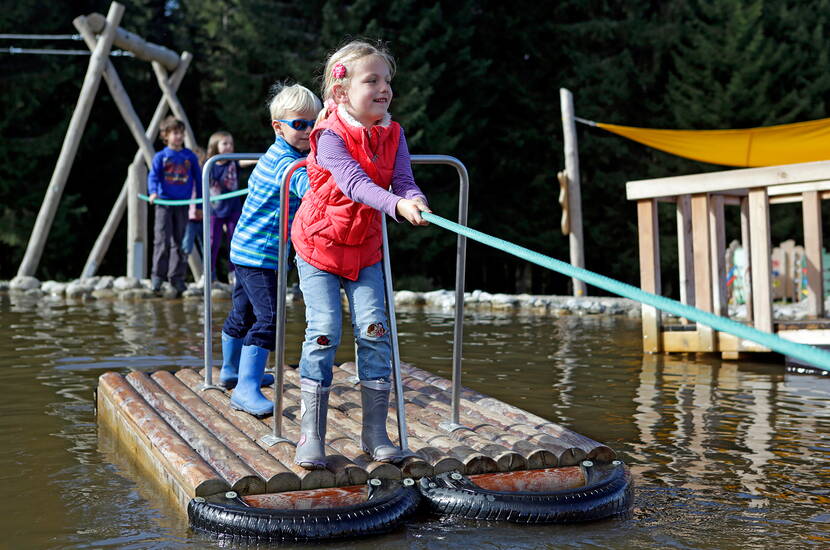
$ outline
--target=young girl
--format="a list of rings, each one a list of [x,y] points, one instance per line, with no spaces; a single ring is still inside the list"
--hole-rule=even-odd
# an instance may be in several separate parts
[[[242,208],[239,198],[233,198],[211,202],[211,262],[213,278],[217,280],[216,265],[217,259],[222,242],[223,232],[227,232],[228,243],[232,239],[236,225],[242,212]],[[210,175],[210,195],[215,196],[224,194],[238,189],[238,177],[240,166],[238,161],[223,160],[213,164]],[[211,135],[208,142],[207,159],[220,154],[234,153],[234,141],[230,133],[223,131],[218,131]],[[229,262],[228,269],[230,279],[234,270],[233,264]]]
[[[413,225],[427,225],[420,212],[429,212],[425,197],[415,183],[403,130],[390,116],[388,109],[393,96],[391,85],[396,63],[387,50],[356,40],[336,51],[326,62],[323,91],[326,108],[311,135],[308,168],[310,187],[303,200],[292,227],[292,242],[296,251],[300,286],[306,306],[307,325],[300,363],[302,408],[300,437],[294,462],[308,469],[325,468],[324,448],[328,399],[334,358],[341,336],[341,286],[348,299],[357,349],[358,374],[361,381],[362,419],[361,445],[376,461],[393,462],[404,458],[401,449],[393,445],[386,432],[391,370],[391,349],[384,295],[381,216],[385,213],[400,221],[401,217]]]
[[[273,403],[261,393],[260,386],[273,383],[273,375],[263,376],[269,352],[275,350],[277,273],[279,258],[280,220],[280,191],[286,171],[296,161],[305,157],[309,148],[309,135],[322,104],[315,94],[303,86],[296,84],[291,86],[278,85],[273,88],[269,107],[275,138],[268,150],[257,162],[248,182],[249,193],[231,243],[230,259],[236,267],[236,278],[232,298],[232,309],[223,325],[222,336],[223,365],[220,374],[220,383],[228,388],[235,388],[231,397],[231,406],[257,416],[263,416],[273,412]],[[306,169],[302,167],[293,172],[289,185],[289,224],[309,184]]]

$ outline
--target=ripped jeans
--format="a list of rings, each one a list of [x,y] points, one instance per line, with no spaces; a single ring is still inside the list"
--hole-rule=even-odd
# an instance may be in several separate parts
[[[318,381],[324,386],[330,386],[332,379],[332,368],[337,348],[341,340],[342,310],[340,288],[344,288],[348,301],[357,350],[358,376],[362,380],[391,379],[391,344],[386,311],[383,275],[381,261],[361,270],[356,282],[319,269],[296,257],[301,289],[305,303],[307,324],[300,363],[300,373],[302,377]]]

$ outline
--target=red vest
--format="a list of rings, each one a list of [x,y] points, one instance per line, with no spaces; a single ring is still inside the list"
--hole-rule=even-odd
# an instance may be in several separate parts
[[[310,188],[306,193],[292,225],[291,238],[297,254],[304,260],[319,269],[356,281],[361,269],[382,260],[382,243],[381,212],[367,205],[351,200],[339,189],[331,173],[316,162],[317,140],[323,130],[330,129],[341,137],[351,155],[374,182],[386,190],[390,188],[401,131],[398,123],[392,121],[387,127],[375,126],[370,129],[353,126],[342,120],[335,109],[324,121],[316,125],[310,137],[311,150],[307,166]]]

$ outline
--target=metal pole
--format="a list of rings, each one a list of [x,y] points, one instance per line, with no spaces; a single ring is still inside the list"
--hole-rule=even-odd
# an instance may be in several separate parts
[[[389,315],[389,325],[391,333],[392,362],[395,390],[399,440],[400,446],[403,451],[408,451],[408,441],[405,415],[404,396],[401,375],[399,346],[395,310],[395,302],[391,271],[391,263],[389,251],[386,217],[382,212],[383,263],[386,297],[387,306]]]
[[[210,217],[211,213],[210,194],[210,175],[213,165],[220,160],[258,160],[262,155],[258,153],[235,153],[217,155],[210,158],[205,162],[202,172],[203,243],[203,250],[202,254],[204,266],[203,270],[204,300],[204,360],[205,380],[201,390],[214,389],[225,389],[214,385],[212,381],[212,369],[213,365],[212,354],[212,266],[210,261],[211,253]]]
[[[452,416],[450,422],[440,423],[443,429],[450,431],[463,427],[460,423],[459,416],[462,369],[461,371],[462,353],[464,301],[465,271],[466,259],[466,237],[459,235],[457,241],[455,316],[453,356],[453,365]],[[411,155],[412,164],[445,164],[455,167],[459,175],[460,190],[459,195],[459,210],[458,223],[463,226],[467,225],[469,178],[466,168],[461,161],[451,156],[439,155]]]
[[[292,176],[297,169],[306,165],[306,158],[301,158],[291,164],[285,174],[280,191],[280,233],[279,238],[277,304],[276,319],[276,334],[275,375],[273,425],[273,433],[260,438],[262,443],[269,446],[287,440],[281,435],[282,419],[284,374],[283,369],[285,350],[285,319],[287,284],[287,268],[286,261],[288,249],[289,220],[289,203],[290,181]]]

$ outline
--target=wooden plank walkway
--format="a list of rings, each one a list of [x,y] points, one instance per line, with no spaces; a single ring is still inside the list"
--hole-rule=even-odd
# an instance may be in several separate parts
[[[466,388],[461,393],[460,422],[465,427],[448,434],[438,424],[450,418],[451,382],[410,365],[401,365],[410,449],[417,454],[398,465],[378,463],[360,449],[361,410],[359,388],[354,384],[355,364],[347,363],[335,368],[329,403],[327,438],[327,470],[306,470],[293,464],[294,444],[287,441],[267,448],[259,441],[273,430],[271,418],[260,420],[229,407],[229,394],[220,390],[200,391],[203,374],[192,369],[146,373],[136,371],[124,376],[110,371],[100,377],[97,395],[99,421],[112,430],[125,452],[172,494],[184,509],[191,498],[231,490],[247,495],[364,484],[370,477],[390,479],[418,478],[455,469],[467,475],[574,465],[585,459],[607,461],[616,458],[613,449],[528,412]],[[299,436],[299,374],[296,369],[285,368],[283,436],[295,443]],[[396,408],[393,395],[387,427],[394,442],[397,438]],[[265,396],[273,398],[273,388],[264,388]]]

